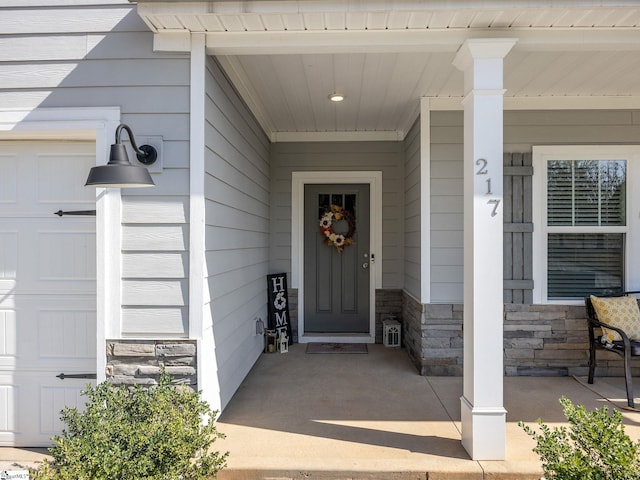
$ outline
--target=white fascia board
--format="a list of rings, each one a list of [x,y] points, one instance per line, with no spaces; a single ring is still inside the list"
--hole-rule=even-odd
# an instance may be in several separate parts
[[[186,11],[190,13],[243,14],[281,13],[285,14],[300,13],[325,12],[413,11],[441,11],[466,9],[487,10],[499,9],[503,10],[524,9],[531,9],[533,2],[535,9],[546,8],[582,8],[607,7],[611,8],[620,7],[632,7],[637,6],[636,0],[610,0],[606,2],[599,0],[538,0],[534,2],[530,0],[501,0],[483,1],[481,5],[472,0],[431,0],[427,3],[423,0],[405,0],[401,1],[383,0],[350,1],[340,0],[246,0],[185,1],[145,0],[137,3],[147,11],[167,13],[182,13]]]
[[[315,31],[308,30],[304,31],[287,31],[217,32],[207,33],[207,53],[211,55],[249,55],[272,54],[308,54],[331,53],[383,53],[406,52],[456,52],[461,44],[468,36],[460,32],[454,35],[448,32],[419,30],[382,30],[378,31],[366,30],[327,30]]]
[[[415,30],[361,30],[275,31],[209,32],[206,40],[207,53],[213,55],[301,54],[320,53],[379,53],[402,52],[456,52],[462,43],[469,39],[495,39],[507,37],[518,39],[515,49],[525,51],[640,51],[640,30],[633,28],[598,29],[573,27],[565,28],[526,29],[522,28]]]
[[[628,110],[640,108],[640,97],[634,96],[551,96],[529,97],[512,97],[504,96],[504,111],[515,110],[602,110],[606,109],[617,110]],[[430,111],[440,111],[463,110],[463,97],[430,97]]]

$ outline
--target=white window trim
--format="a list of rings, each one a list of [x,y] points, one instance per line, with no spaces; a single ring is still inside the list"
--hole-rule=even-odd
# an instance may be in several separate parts
[[[547,296],[547,235],[549,231],[547,224],[547,204],[546,200],[547,182],[547,161],[551,159],[558,160],[573,160],[580,159],[591,160],[622,159],[627,160],[627,186],[638,185],[640,181],[640,145],[556,145],[554,146],[533,146],[533,204],[532,209],[534,228],[532,243],[533,247],[533,277],[534,281],[533,300],[534,304],[581,304],[584,300],[549,300]],[[640,238],[640,192],[634,188],[627,188],[627,227],[602,228],[602,232],[622,232],[626,234],[625,253],[625,285],[628,290],[640,289],[640,251],[633,246]],[[581,227],[572,227],[562,228],[554,227],[553,232],[579,232]]]

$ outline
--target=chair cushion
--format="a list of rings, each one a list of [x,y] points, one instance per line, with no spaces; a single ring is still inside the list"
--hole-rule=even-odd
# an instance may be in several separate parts
[[[640,340],[640,309],[638,306],[637,299],[633,296],[609,297],[597,297],[592,295],[590,298],[597,315],[599,321],[621,329],[625,332],[630,339],[636,340]],[[608,343],[621,340],[621,336],[613,330],[602,327],[603,333],[603,339]]]

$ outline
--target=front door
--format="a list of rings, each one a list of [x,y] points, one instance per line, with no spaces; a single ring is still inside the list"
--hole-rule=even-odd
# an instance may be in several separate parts
[[[310,184],[305,186],[304,223],[304,333],[369,334],[370,317],[369,244],[370,231],[369,184]]]

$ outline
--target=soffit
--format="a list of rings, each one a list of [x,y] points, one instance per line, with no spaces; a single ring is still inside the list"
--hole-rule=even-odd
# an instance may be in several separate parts
[[[237,2],[139,2],[137,11],[152,31],[160,36],[205,33],[207,53],[217,57],[234,85],[272,140],[377,138],[382,139],[403,138],[417,116],[421,97],[431,97],[445,108],[457,108],[463,93],[463,75],[450,64],[465,38],[517,38],[516,47],[505,57],[504,74],[507,104],[536,105],[531,99],[540,99],[545,108],[567,104],[566,98],[578,99],[568,106],[607,108],[640,106],[640,1],[607,2],[565,1],[546,2],[398,1],[292,1],[266,0]],[[330,103],[326,96],[335,91],[346,94],[346,100],[339,104]]]

